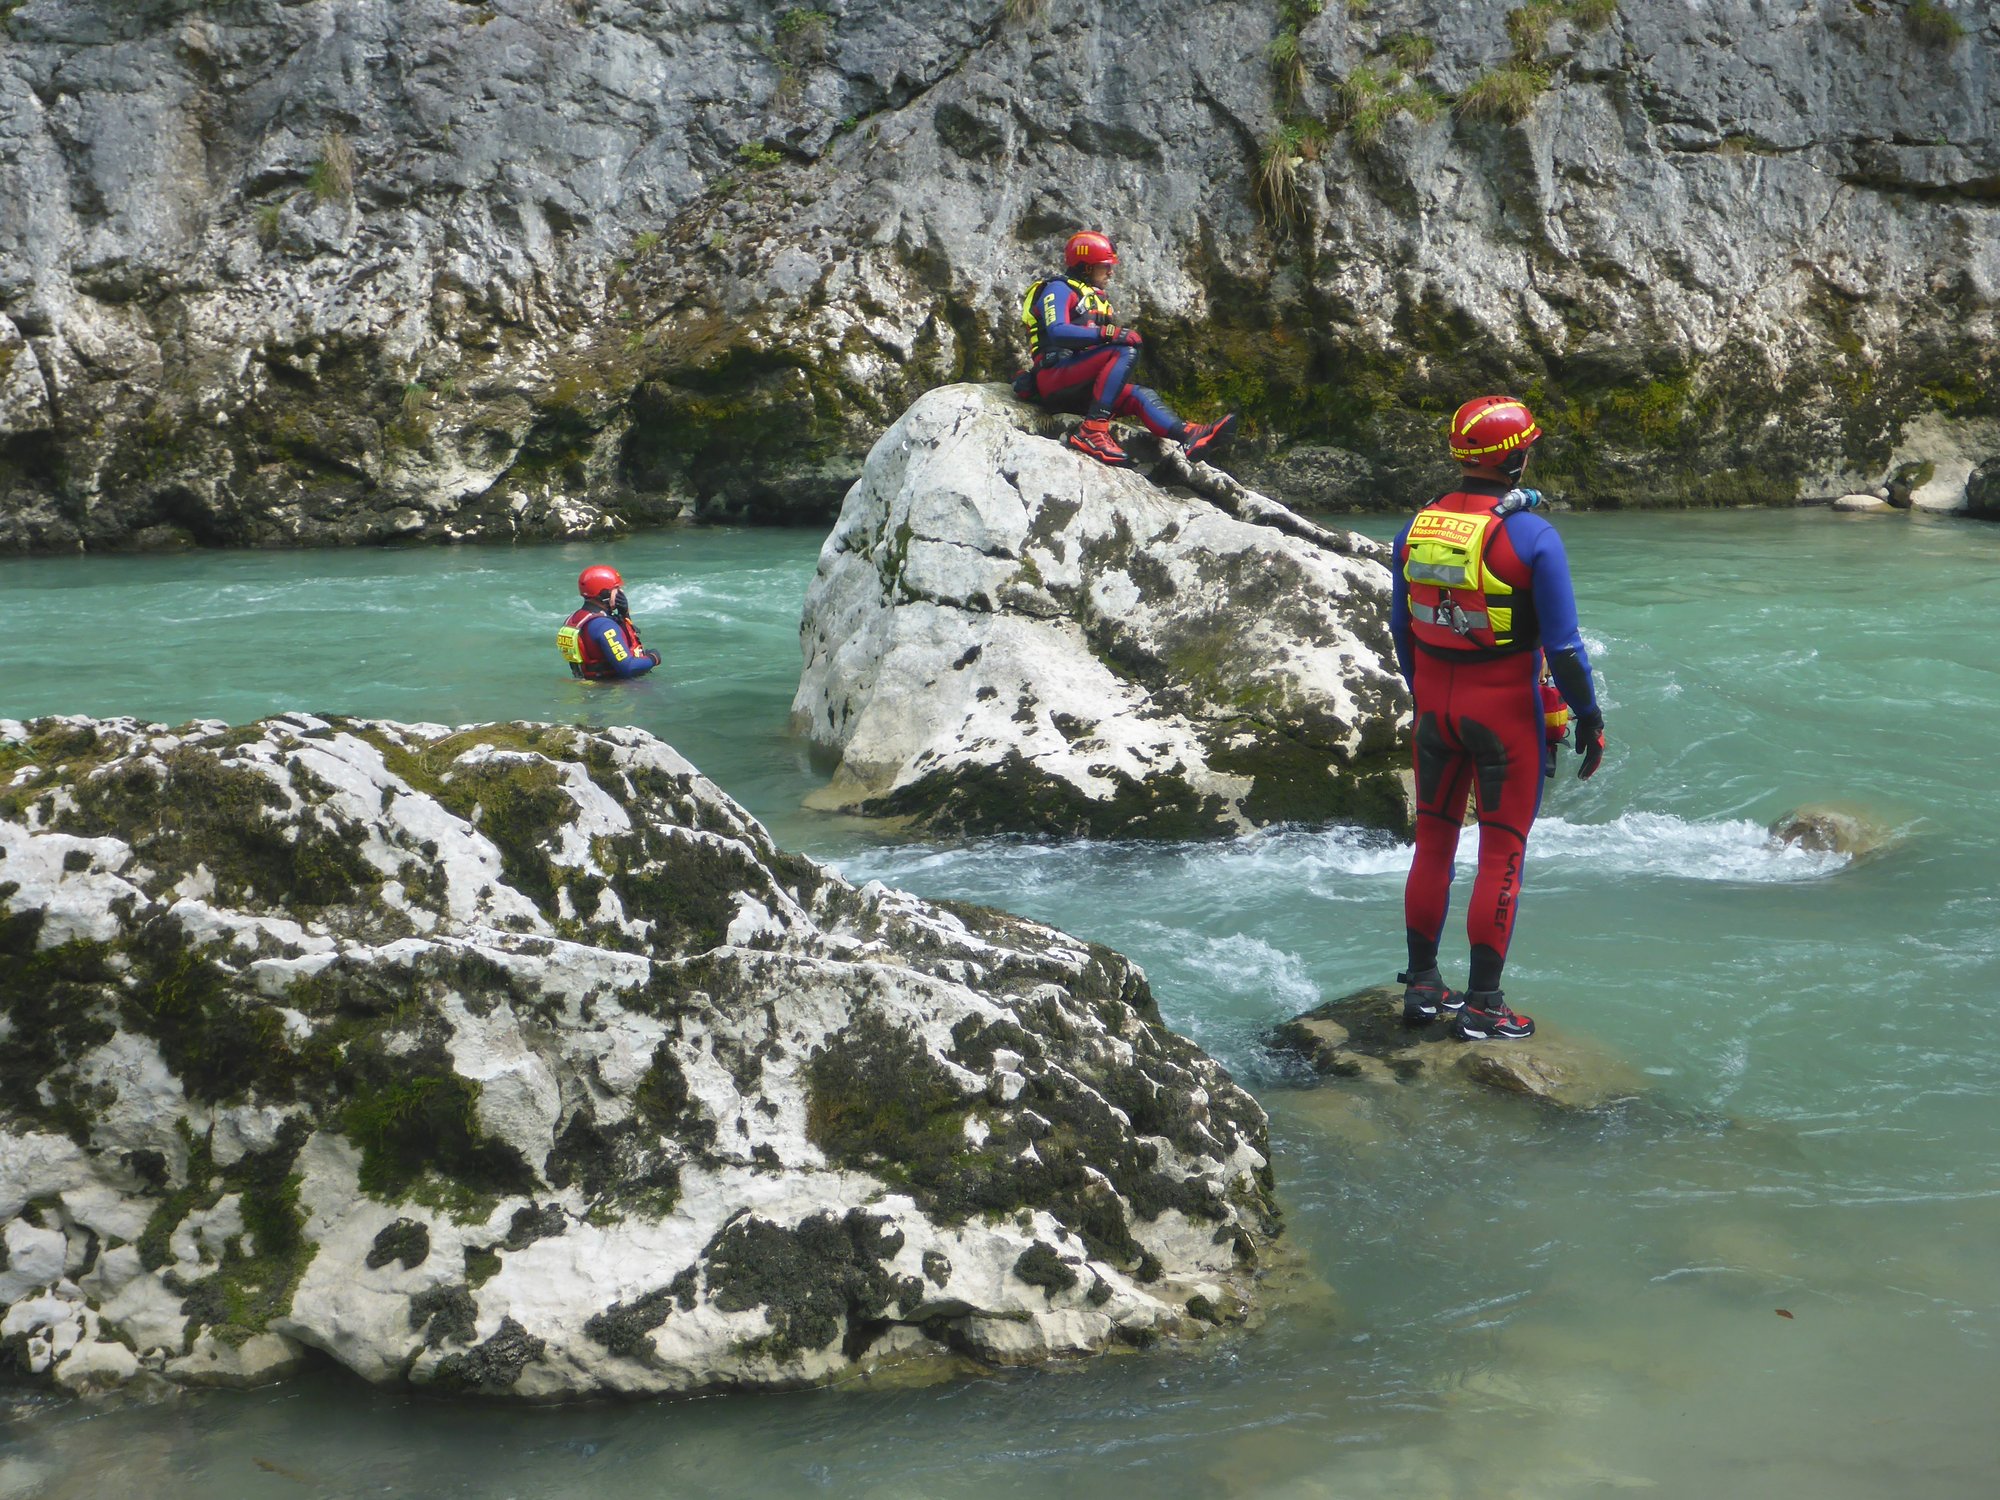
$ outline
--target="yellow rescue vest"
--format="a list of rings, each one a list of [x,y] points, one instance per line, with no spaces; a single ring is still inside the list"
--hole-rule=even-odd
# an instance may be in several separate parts
[[[1070,320],[1100,325],[1114,321],[1110,302],[1094,287],[1067,277],[1038,281],[1027,291],[1022,310],[1022,322],[1026,326],[1033,356],[1037,359],[1041,358],[1043,329],[1049,324],[1059,321],[1057,314],[1058,301],[1054,288],[1059,283],[1065,283],[1077,293],[1081,315]]]
[[[1513,606],[1495,601],[1512,596],[1514,589],[1485,566],[1486,542],[1504,517],[1494,511],[1468,512],[1442,509],[1434,505],[1419,513],[1408,534],[1403,572],[1410,587],[1410,604],[1413,632],[1426,644],[1450,649],[1504,651],[1515,647]]]

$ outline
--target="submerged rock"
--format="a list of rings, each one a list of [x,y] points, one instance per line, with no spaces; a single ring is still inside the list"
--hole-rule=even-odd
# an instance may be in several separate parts
[[[1823,804],[1806,804],[1772,823],[1770,831],[1773,842],[1780,846],[1796,846],[1809,852],[1840,854],[1856,860],[1887,850],[1896,840],[1896,832],[1870,814]]]
[[[1273,1047],[1298,1054],[1317,1074],[1375,1084],[1442,1084],[1471,1086],[1530,1097],[1566,1110],[1600,1110],[1642,1094],[1642,1083],[1630,1067],[1587,1040],[1538,1024],[1534,1037],[1519,1041],[1464,1043],[1454,1038],[1447,1023],[1412,1028],[1401,1020],[1401,988],[1378,985],[1326,1003],[1277,1027],[1270,1038]]]
[[[1115,953],[999,913],[854,885],[791,854],[669,747],[638,731],[496,725],[461,731],[290,715],[240,729],[60,719],[0,727],[0,1360],[74,1390],[153,1376],[191,1385],[274,1379],[315,1347],[374,1382],[523,1397],[797,1385],[892,1361],[946,1356],[1019,1363],[1190,1333],[1248,1315],[1259,1248],[1275,1233],[1262,1111],[1209,1058],[1162,1026],[1143,975]]]
[[[1388,630],[1389,575],[1378,543],[1315,526],[1209,467],[1167,458],[1157,474],[1175,488],[1103,466],[1037,434],[1043,418],[996,386],[954,385],[921,397],[876,446],[822,551],[801,624],[806,663],[793,708],[795,727],[839,762],[817,804],[915,820],[940,831],[1192,838],[1287,821],[1345,819],[1398,827],[1406,820],[1396,739],[1408,705]]]
[[[2000,520],[2000,459],[1989,459],[1973,470],[1967,481],[1966,494],[1968,514],[1974,518],[1986,520]]]

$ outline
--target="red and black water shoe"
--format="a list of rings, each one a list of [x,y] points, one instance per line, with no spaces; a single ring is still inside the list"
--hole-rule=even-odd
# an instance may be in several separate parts
[[[1466,1002],[1463,994],[1450,990],[1443,981],[1439,970],[1435,966],[1420,973],[1399,973],[1397,978],[1405,987],[1403,997],[1403,1018],[1406,1024],[1421,1025],[1437,1020],[1441,1014],[1462,1012]]]
[[[1130,463],[1129,456],[1112,435],[1108,418],[1085,419],[1078,431],[1067,440],[1067,446],[1109,466],[1124,466]]]
[[[1530,1017],[1517,1014],[1505,1004],[1501,991],[1469,992],[1464,998],[1464,1008],[1459,1013],[1453,1028],[1455,1036],[1464,1041],[1519,1040],[1533,1035],[1536,1026]]]
[[[1233,436],[1237,420],[1233,412],[1214,422],[1187,425],[1181,441],[1185,454],[1191,460],[1201,460],[1215,455],[1227,447]]]

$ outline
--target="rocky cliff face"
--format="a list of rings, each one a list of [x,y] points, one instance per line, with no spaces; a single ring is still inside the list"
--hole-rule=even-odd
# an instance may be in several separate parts
[[[375,1382],[517,1397],[794,1385],[896,1360],[958,1358],[1014,1364],[1208,1330],[1249,1312],[1257,1257],[1275,1229],[1261,1111],[1214,1063],[1162,1026],[1142,974],[1115,954],[999,913],[855,886],[772,845],[763,830],[670,749],[637,731],[497,726],[461,731],[290,716],[246,728],[0,720],[0,1361],[77,1391],[156,1379],[195,1384],[275,1379],[313,1347]]]
[[[1213,837],[1280,822],[1343,819],[1395,827],[1407,823],[1397,742],[1409,699],[1393,663],[1384,547],[1354,534],[1323,531],[1204,465],[1189,466],[1174,444],[1155,478],[1105,467],[1034,431],[1040,415],[996,386],[959,385],[928,392],[878,442],[822,551],[801,624],[805,664],[792,712],[795,730],[839,759],[816,804],[908,819],[936,831],[1108,837]]]
[[[1078,223],[1110,228],[1125,247],[1118,297],[1150,331],[1151,378],[1200,415],[1235,405],[1278,444],[1255,471],[1290,499],[1403,503],[1431,481],[1438,418],[1474,389],[1504,385],[1536,400],[1554,436],[1540,475],[1579,504],[1774,502],[1900,481],[1921,504],[1957,505],[1972,467],[2000,451],[1992,354],[2000,255],[1994,15],[1968,0],[1717,0],[1701,7],[1592,1],[1161,4],[1161,0],[943,0],[920,13],[870,0],[793,7],[657,0],[0,0],[0,546],[20,547],[589,532],[687,510],[771,516],[829,513],[872,440],[922,386],[1010,365],[1020,289]]]

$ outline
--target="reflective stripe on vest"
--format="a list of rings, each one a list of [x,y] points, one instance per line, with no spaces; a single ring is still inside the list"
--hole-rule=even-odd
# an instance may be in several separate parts
[[[1513,636],[1514,606],[1502,602],[1515,590],[1485,566],[1486,544],[1504,516],[1496,509],[1468,512],[1431,506],[1419,513],[1408,532],[1403,573],[1411,588],[1409,604],[1414,633],[1421,644],[1447,649],[1477,652],[1508,652],[1520,648]]]
[[[1112,305],[1096,288],[1063,276],[1037,282],[1027,291],[1022,310],[1022,322],[1027,327],[1032,356],[1039,361],[1042,353],[1041,344],[1045,325],[1057,321],[1055,285],[1066,284],[1077,294],[1080,316],[1073,316],[1071,321],[1099,326],[1112,321]]]
[[[1447,595],[1436,609],[1414,601],[1410,605],[1411,616],[1415,620],[1449,629],[1461,637],[1468,637],[1471,631],[1490,627],[1488,611],[1462,609]]]

